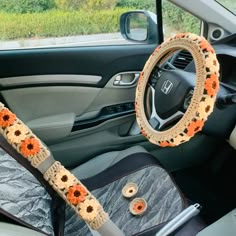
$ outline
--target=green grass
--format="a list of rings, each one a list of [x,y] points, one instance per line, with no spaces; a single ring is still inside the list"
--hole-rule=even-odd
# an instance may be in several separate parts
[[[34,38],[57,37],[89,34],[115,32],[119,32],[119,19],[120,15],[129,10],[126,8],[117,8],[113,10],[99,10],[87,11],[83,10],[77,11],[67,11],[55,10],[47,11],[42,13],[38,13],[16,14],[0,12],[0,40],[8,40],[26,38]]]

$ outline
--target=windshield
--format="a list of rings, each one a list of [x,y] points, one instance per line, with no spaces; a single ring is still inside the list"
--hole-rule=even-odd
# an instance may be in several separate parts
[[[222,5],[228,10],[232,12],[232,13],[236,15],[236,1],[234,0],[215,0]]]

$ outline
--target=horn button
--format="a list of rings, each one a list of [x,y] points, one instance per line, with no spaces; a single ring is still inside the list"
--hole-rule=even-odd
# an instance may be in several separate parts
[[[161,75],[159,79],[157,81],[155,88],[155,106],[157,114],[163,119],[166,119],[174,114],[179,111],[183,110],[183,105],[186,97],[190,90],[193,89],[195,80],[195,75],[192,73],[180,70],[173,70],[171,71],[164,71]]]

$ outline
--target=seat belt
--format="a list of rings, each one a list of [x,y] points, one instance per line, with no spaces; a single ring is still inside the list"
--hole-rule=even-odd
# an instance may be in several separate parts
[[[60,196],[66,202],[67,202],[80,218],[86,222],[92,229],[99,232],[103,236],[108,236],[107,232],[111,233],[111,229],[114,231],[109,236],[124,236],[124,233],[109,219],[109,215],[105,212],[102,206],[99,202],[82,183],[59,162],[54,159],[52,154],[36,135],[33,134],[32,131],[7,108],[5,108],[4,104],[0,103],[0,132],[7,141],[18,153],[28,161],[35,168],[42,174],[44,178]]]

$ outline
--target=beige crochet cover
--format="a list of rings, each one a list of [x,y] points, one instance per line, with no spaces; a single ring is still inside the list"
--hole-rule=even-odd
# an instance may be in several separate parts
[[[56,191],[76,212],[92,229],[97,230],[109,219],[108,214],[104,212],[103,208],[96,199],[80,181],[60,164],[53,159],[51,153],[43,143],[33,134],[31,130],[8,109],[0,102],[0,132],[13,147],[36,168],[39,168],[43,163],[47,164],[47,160],[50,159],[52,164],[44,173],[43,176]]]
[[[179,34],[166,40],[164,43],[155,50],[146,63],[139,79],[136,91],[136,97],[135,106],[137,121],[143,135],[147,137],[149,141],[160,146],[165,147],[169,146],[171,147],[176,146],[187,141],[203,128],[205,122],[210,114],[213,110],[216,97],[219,87],[219,65],[214,50],[205,38],[189,33]],[[158,63],[161,65],[166,57],[181,49],[189,51],[192,55],[196,66],[196,83],[193,96],[190,104],[186,112],[178,123],[166,131],[157,131],[151,127],[145,115],[144,100],[145,93],[151,72]]]

